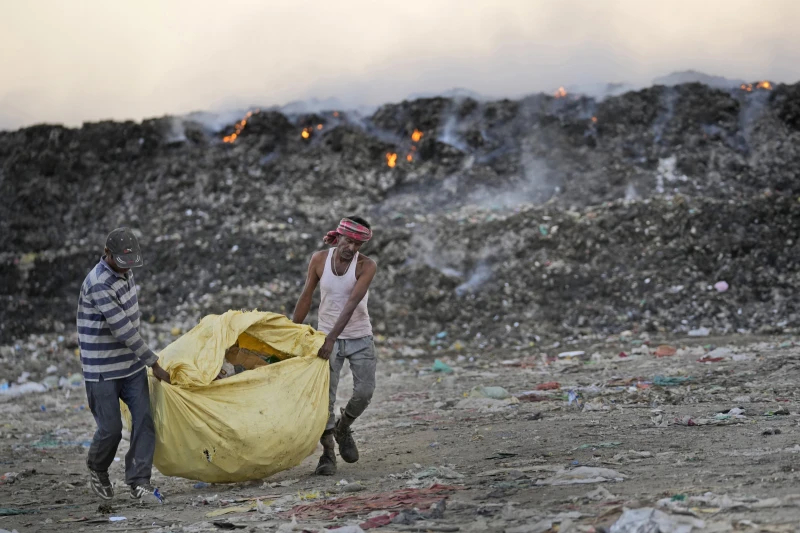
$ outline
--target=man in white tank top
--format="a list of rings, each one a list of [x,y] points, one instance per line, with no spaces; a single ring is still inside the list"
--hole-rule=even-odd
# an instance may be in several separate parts
[[[321,297],[317,329],[328,335],[317,356],[330,361],[329,418],[320,442],[325,450],[314,473],[321,475],[333,475],[336,471],[336,458],[334,442],[338,443],[340,455],[345,462],[352,463],[359,459],[358,451],[350,427],[356,418],[362,414],[369,404],[375,388],[376,360],[370,320],[367,308],[369,287],[377,270],[376,262],[358,252],[372,236],[370,225],[360,217],[353,216],[341,220],[338,228],[326,235],[324,242],[333,247],[314,253],[309,264],[306,283],[293,313],[294,323],[302,323],[308,314],[316,286],[320,285]],[[346,358],[349,362],[354,380],[353,394],[337,421],[333,412],[340,373]]]

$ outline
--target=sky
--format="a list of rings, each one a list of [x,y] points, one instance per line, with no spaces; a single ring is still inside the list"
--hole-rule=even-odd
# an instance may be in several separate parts
[[[206,110],[221,111],[257,105],[266,106],[313,98],[336,97],[348,105],[372,105],[401,100],[412,94],[441,92],[459,86],[491,97],[512,97],[574,85],[615,82],[646,86],[657,76],[688,69],[735,78],[792,83],[800,80],[800,2],[793,0],[419,0],[225,0],[119,0],[0,0],[0,130],[45,122],[72,125],[103,119],[135,119]]]

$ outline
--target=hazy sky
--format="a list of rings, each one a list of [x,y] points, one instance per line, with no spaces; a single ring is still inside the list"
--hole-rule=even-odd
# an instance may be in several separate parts
[[[87,0],[0,0],[0,129],[41,122],[79,124],[84,120],[140,118],[200,110],[219,110],[256,105],[282,104],[296,99],[337,97],[348,103],[374,104],[402,99],[410,94],[463,87],[489,95],[518,95],[575,84],[616,81],[645,84],[657,76],[689,68],[723,76],[791,82],[800,81],[800,0],[493,0],[273,0],[145,0],[131,1]]]

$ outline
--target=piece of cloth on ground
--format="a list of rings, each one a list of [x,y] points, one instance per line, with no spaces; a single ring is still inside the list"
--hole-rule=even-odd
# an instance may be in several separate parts
[[[377,510],[389,511],[410,508],[426,509],[463,487],[436,484],[428,488],[420,489],[402,489],[371,495],[357,495],[316,502],[305,505],[299,505],[280,514],[282,518],[290,518],[295,515],[299,519],[310,519],[331,520],[351,515],[365,515]]]
[[[326,336],[307,325],[295,324],[285,316],[273,313],[229,311],[224,314],[206,316],[197,326],[160,352],[160,365],[171,374],[172,386],[149,377],[151,408],[156,431],[155,465],[162,474],[209,482],[237,482],[264,478],[297,465],[314,452],[328,418],[329,364],[316,356]],[[255,349],[259,352],[274,355],[284,360],[218,380],[227,349],[239,341],[240,347],[243,332],[264,345]]]

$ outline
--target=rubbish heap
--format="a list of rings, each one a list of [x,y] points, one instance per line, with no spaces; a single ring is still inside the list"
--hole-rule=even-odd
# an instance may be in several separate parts
[[[578,95],[536,95],[515,101],[481,102],[467,98],[432,98],[385,105],[368,118],[338,110],[306,115],[254,109],[238,122],[219,129],[197,117],[167,117],[137,122],[91,122],[78,129],[43,124],[0,135],[0,344],[44,333],[72,330],[78,286],[100,254],[107,230],[125,223],[140,232],[146,265],[137,274],[145,322],[160,331],[192,324],[209,313],[256,308],[290,314],[301,288],[308,259],[342,215],[359,214],[371,221],[376,235],[363,252],[378,260],[379,272],[369,298],[376,333],[446,350],[458,344],[483,350],[527,346],[540,340],[635,331],[734,333],[793,332],[798,324],[796,302],[800,182],[800,85],[763,85],[723,90],[696,84],[657,86],[599,101]]]

